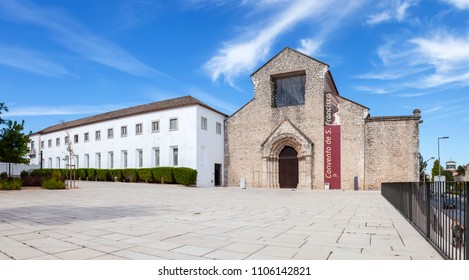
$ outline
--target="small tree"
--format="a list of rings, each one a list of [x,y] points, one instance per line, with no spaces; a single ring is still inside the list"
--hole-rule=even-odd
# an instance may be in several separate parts
[[[0,103],[0,125],[4,124],[6,122],[5,120],[1,118],[2,111],[8,112],[8,108],[3,104],[5,103]]]
[[[439,159],[435,160],[433,165],[432,172],[432,181],[434,181],[434,177],[439,175],[444,175],[444,173],[445,169],[441,166],[439,160],[437,160]]]
[[[458,175],[465,176],[465,172],[466,172],[465,168],[463,166],[459,165],[457,169]]]
[[[28,148],[28,144],[30,141],[29,136],[28,136],[21,132],[24,128],[24,120],[20,123],[15,121],[7,120],[6,122],[6,126],[0,130],[0,161],[7,162],[9,163],[9,177],[12,177],[11,170],[11,163],[22,163],[29,164],[29,159],[23,157],[29,152]]]

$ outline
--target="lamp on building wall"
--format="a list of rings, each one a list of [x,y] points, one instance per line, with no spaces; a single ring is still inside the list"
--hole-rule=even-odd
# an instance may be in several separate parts
[[[441,167],[440,154],[440,139],[446,139],[450,138],[446,136],[444,137],[438,137],[438,159],[439,163],[438,170],[438,174],[439,178],[438,178],[440,181],[441,172],[440,165]]]

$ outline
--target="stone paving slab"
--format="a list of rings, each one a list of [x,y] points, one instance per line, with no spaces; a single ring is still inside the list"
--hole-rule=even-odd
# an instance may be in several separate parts
[[[34,188],[0,192],[0,260],[23,259],[115,260],[120,259],[185,259],[227,259],[280,260],[284,259],[319,260],[362,260],[417,259],[426,260],[442,258],[408,222],[376,190],[367,192],[306,190],[218,188],[189,188],[180,186],[121,183],[77,182],[78,189],[58,191],[51,191]]]

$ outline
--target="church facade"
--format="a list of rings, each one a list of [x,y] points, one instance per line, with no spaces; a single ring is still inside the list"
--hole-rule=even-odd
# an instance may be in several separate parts
[[[418,181],[419,136],[420,112],[417,108],[412,115],[404,116],[371,117],[368,108],[344,97],[339,94],[327,64],[289,48],[285,48],[250,76],[254,87],[254,98],[225,121],[225,145],[224,185],[231,186],[245,182],[247,187],[329,189],[378,189],[382,182]]]

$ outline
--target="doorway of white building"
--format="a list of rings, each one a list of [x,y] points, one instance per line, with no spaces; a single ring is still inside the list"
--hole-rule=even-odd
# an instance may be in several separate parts
[[[214,167],[214,179],[215,186],[221,186],[222,184],[222,164],[215,164]]]

